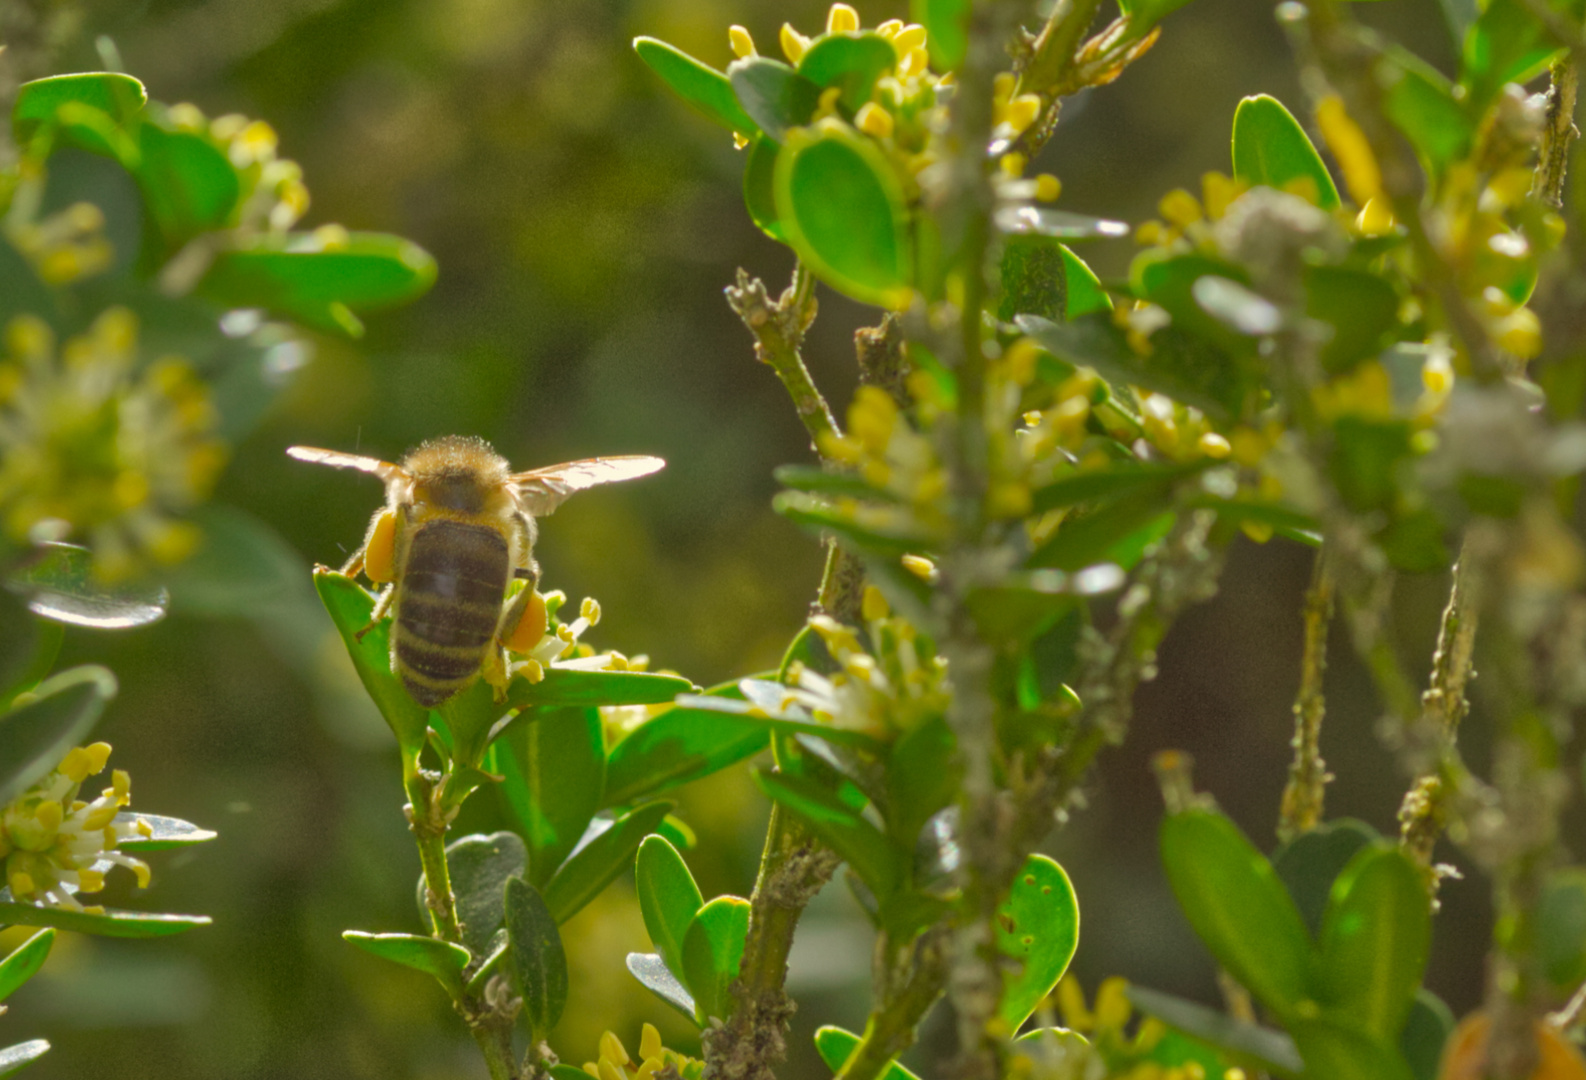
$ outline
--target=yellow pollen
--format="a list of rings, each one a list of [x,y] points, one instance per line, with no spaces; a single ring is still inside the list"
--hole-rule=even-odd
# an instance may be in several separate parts
[[[1003,155],[999,160],[999,166],[1003,174],[1011,178],[1016,179],[1022,175],[1027,163],[1027,158],[1021,153],[1014,152]]]
[[[145,818],[140,817],[136,819],[135,828],[139,835],[145,838],[151,838],[154,834],[153,828]]]
[[[1131,1014],[1131,1007],[1127,997],[1128,981],[1116,976],[1104,981],[1098,991],[1095,1008],[1096,1025],[1098,1029],[1109,1030],[1121,1030],[1128,1021]]]
[[[1042,103],[1039,96],[1032,94],[1023,94],[1011,100],[1002,115],[1002,120],[1016,131],[1021,133],[1031,126],[1040,115],[1042,108]]]
[[[1356,219],[1355,224],[1358,231],[1365,236],[1379,236],[1389,234],[1394,226],[1394,219],[1385,197],[1375,196],[1368,200]]]
[[[1010,100],[1017,83],[1016,76],[1010,72],[1001,72],[994,77],[993,90],[993,101],[998,104],[1005,104]]]
[[[1055,202],[1061,194],[1061,182],[1056,176],[1048,173],[1043,173],[1036,176],[1036,199],[1043,202]]]
[[[90,869],[86,869],[79,872],[79,879],[78,888],[81,893],[94,893],[102,890],[104,883],[104,877],[102,873]]]
[[[1095,1025],[1095,1018],[1086,1007],[1082,988],[1074,976],[1068,975],[1058,985],[1059,1009],[1066,1027],[1079,1032],[1090,1031]]]
[[[788,23],[784,23],[779,34],[780,43],[784,53],[790,63],[797,64],[809,46],[809,39],[798,32]]]
[[[1134,235],[1135,242],[1143,246],[1152,246],[1164,242],[1165,238],[1164,228],[1161,222],[1154,220],[1148,220],[1137,226]]]
[[[749,146],[750,140],[738,132],[733,132],[732,135],[735,149],[741,150]]]
[[[130,776],[128,772],[119,769],[112,772],[112,787],[107,794],[113,794],[118,801],[124,801],[128,799],[130,794]]]
[[[1373,199],[1383,196],[1381,172],[1368,140],[1359,126],[1349,115],[1341,98],[1336,95],[1328,95],[1319,102],[1316,109],[1317,123],[1344,176],[1346,186],[1356,204],[1365,206]]]
[[[757,52],[753,39],[748,30],[743,26],[735,24],[728,29],[730,46],[735,56],[741,59],[756,56]]]
[[[619,1039],[613,1032],[607,1031],[601,1036],[599,1044],[602,1062],[609,1061],[617,1065],[626,1065],[630,1063],[631,1059]]]
[[[44,800],[39,803],[34,812],[35,819],[46,831],[53,832],[59,828],[64,816],[63,808],[59,802],[54,800]]]
[[[1213,171],[1202,175],[1202,193],[1206,216],[1213,221],[1223,217],[1228,207],[1242,192],[1245,185],[1218,172]]]
[[[112,800],[108,800],[93,808],[84,820],[83,826],[86,831],[105,829],[107,836],[113,836],[113,829],[112,824],[118,810],[118,804]]]
[[[1181,228],[1200,220],[1203,216],[1200,204],[1191,193],[1181,188],[1170,191],[1159,203],[1159,213],[1170,223]]]
[[[840,3],[834,3],[829,10],[826,29],[828,34],[835,34],[855,32],[860,28],[860,21],[858,12],[848,4]]]
[[[914,555],[903,555],[900,560],[905,569],[927,582],[935,582],[937,575],[937,568],[931,560],[922,556]]]
[[[601,617],[601,607],[598,601],[593,598],[586,598],[581,602],[580,613],[583,618],[587,619],[591,626],[598,624]]]
[[[883,595],[874,585],[866,585],[862,595],[861,614],[863,619],[868,622],[878,621],[887,617],[889,613],[889,607]]]
[[[660,1057],[664,1048],[662,1040],[658,1030],[651,1024],[645,1023],[641,1029],[640,1056],[647,1061]]]
[[[929,65],[929,56],[926,48],[920,47],[911,50],[904,55],[898,66],[898,75],[903,78],[911,77],[925,72]]]
[[[536,684],[544,680],[545,674],[544,669],[538,660],[531,658],[524,662],[521,673],[530,684]]]
[[[99,771],[91,767],[92,759],[88,751],[83,748],[74,748],[67,752],[57,770],[75,784],[80,784],[89,776]]]
[[[855,116],[855,125],[861,130],[875,138],[882,139],[890,138],[894,130],[894,122],[890,113],[875,102],[864,103]]]
[[[88,775],[96,774],[104,769],[112,752],[112,745],[106,742],[100,741],[83,748],[89,757],[90,768]]]

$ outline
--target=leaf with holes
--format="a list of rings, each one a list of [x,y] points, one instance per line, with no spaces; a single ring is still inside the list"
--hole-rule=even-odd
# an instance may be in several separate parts
[[[1014,883],[1008,900],[998,909],[996,935],[998,952],[1019,962],[1017,970],[1005,969],[1003,993],[998,1013],[1012,1031],[1017,1031],[1062,978],[1077,947],[1079,932],[1078,902],[1067,874],[1057,863],[1044,855],[1030,855]]]

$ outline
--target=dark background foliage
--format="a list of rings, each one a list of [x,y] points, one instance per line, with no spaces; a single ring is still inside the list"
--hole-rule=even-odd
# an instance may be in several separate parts
[[[718,65],[729,59],[725,25],[743,22],[769,54],[783,19],[813,31],[825,7],[716,0],[99,0],[57,70],[98,68],[94,37],[107,34],[154,98],[265,118],[303,169],[315,201],[306,221],[401,233],[433,252],[442,268],[436,289],[410,309],[372,317],[363,341],[320,339],[292,390],[237,453],[217,496],[274,525],[303,563],[342,561],[380,496],[364,478],[294,465],[281,451],[300,442],[394,456],[432,434],[479,433],[523,467],[602,453],[656,452],[671,463],[659,478],[576,499],[542,530],[547,585],[600,598],[607,614],[594,639],[707,683],[765,668],[802,619],[819,574],[819,550],[769,509],[774,465],[811,459],[801,425],[720,293],[739,265],[781,287],[791,259],[750,225],[738,194],[742,160],[725,135],[673,100],[629,51],[634,34],[656,34]],[[4,1021],[13,1040],[44,1033],[56,1046],[33,1075],[186,1078],[437,1078],[480,1074],[474,1050],[432,986],[347,947],[341,929],[414,930],[417,860],[403,826],[395,747],[339,666],[340,646],[308,591],[259,597],[248,618],[201,619],[202,598],[177,596],[176,615],[150,630],[114,636],[73,631],[63,661],[103,660],[124,683],[102,731],[135,777],[135,804],[218,828],[220,841],[157,866],[152,907],[213,914],[215,927],[167,942],[68,939]],[[1309,551],[1282,541],[1236,547],[1218,599],[1188,615],[1165,642],[1159,679],[1141,691],[1130,744],[1105,756],[1084,808],[1051,842],[1076,883],[1085,923],[1075,969],[1089,990],[1108,974],[1212,1000],[1213,966],[1174,907],[1155,858],[1159,803],[1147,761],[1165,746],[1193,751],[1200,781],[1259,843],[1270,844],[1287,761]],[[1241,95],[1268,91],[1302,108],[1291,59],[1268,5],[1254,0],[1203,0],[1168,21],[1160,44],[1115,85],[1072,100],[1036,168],[1063,178],[1062,208],[1138,221],[1163,193],[1228,165],[1228,122]],[[554,1043],[573,1062],[592,1057],[602,1028],[634,1041],[640,1020],[657,1021],[682,1050],[690,1036],[622,970],[622,954],[648,945],[629,887],[619,884],[567,926],[574,995]],[[818,1023],[863,1021],[870,937],[844,887],[833,884],[801,927],[791,988],[801,1002],[791,1075],[822,1075],[807,1036]],[[1378,707],[1342,636],[1335,636],[1323,749],[1338,776],[1328,808],[1390,830],[1404,783],[1372,734]],[[739,769],[688,790],[683,811],[702,839],[690,860],[707,894],[749,891],[767,806]],[[1446,887],[1428,984],[1462,1013],[1479,998],[1487,885],[1472,879]],[[839,409],[853,384],[851,335],[872,313],[826,292],[807,359]],[[1364,6],[1363,16],[1447,68],[1455,50],[1434,0]],[[1429,654],[1444,582],[1428,579],[1401,588],[1399,642],[1418,667]],[[1086,251],[1103,276],[1125,270],[1128,241]],[[907,12],[892,2],[860,5],[867,25]],[[911,1060],[931,1076],[933,1018]],[[482,799],[466,827],[496,828]]]

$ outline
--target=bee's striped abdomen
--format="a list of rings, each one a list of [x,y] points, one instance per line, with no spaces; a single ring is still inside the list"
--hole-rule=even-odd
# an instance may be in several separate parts
[[[510,570],[510,555],[505,538],[497,530],[442,518],[418,525],[411,535],[399,585],[392,642],[394,665],[408,692],[422,705],[435,706],[466,686],[477,675],[497,629]]]

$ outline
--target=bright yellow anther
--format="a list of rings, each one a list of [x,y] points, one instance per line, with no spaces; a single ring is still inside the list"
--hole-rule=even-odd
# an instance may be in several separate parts
[[[587,1062],[582,1067],[583,1071],[588,1074],[596,1080],[600,1080],[600,1072],[597,1063],[593,1062]]]
[[[897,405],[885,391],[876,386],[862,386],[856,391],[848,416],[851,436],[859,440],[865,448],[876,454],[883,452],[889,442],[898,417]]]
[[[599,1045],[602,1063],[609,1061],[616,1065],[626,1065],[630,1063],[631,1059],[617,1036],[613,1032],[607,1031],[600,1038]]]
[[[1201,435],[1197,443],[1199,450],[1206,456],[1218,460],[1226,459],[1231,455],[1232,449],[1231,445],[1225,437],[1215,432],[1206,432]]]
[[[924,48],[927,42],[927,32],[924,26],[917,24],[910,24],[900,28],[892,39],[895,49],[901,57],[917,49]]]
[[[901,19],[894,18],[885,21],[876,27],[875,33],[889,40],[894,40],[899,32],[904,29],[904,24]]]
[[[1359,126],[1348,114],[1342,99],[1336,95],[1328,95],[1318,103],[1316,111],[1317,123],[1343,174],[1346,186],[1355,202],[1364,207],[1372,200],[1383,196],[1381,172],[1368,140]]]
[[[661,1067],[663,1063],[657,1060],[647,1060],[638,1066],[633,1076],[633,1080],[653,1080],[656,1071]]]
[[[780,43],[784,53],[790,63],[797,64],[809,47],[809,39],[801,34],[792,27],[790,23],[784,23],[779,34]]]
[[[126,801],[130,795],[130,776],[127,771],[118,769],[112,772],[112,786],[110,790],[117,801]]]
[[[999,105],[1006,104],[1011,98],[1017,83],[1017,77],[1012,72],[1001,72],[994,77],[993,90],[993,102]]]
[[[112,752],[111,744],[101,741],[83,748],[89,758],[89,775],[93,775],[103,770],[107,763]]]
[[[524,662],[519,672],[530,684],[537,684],[543,680],[545,676],[544,668],[537,660],[530,658]]]
[[[99,770],[92,768],[92,760],[87,750],[83,748],[74,748],[67,752],[57,770],[65,776],[75,784],[80,784],[90,775],[92,775]]]
[[[580,611],[581,616],[587,620],[591,626],[597,625],[601,617],[601,607],[598,601],[593,598],[587,597],[581,602]]]
[[[1163,223],[1155,220],[1148,220],[1137,226],[1134,235],[1135,242],[1144,246],[1152,246],[1164,242],[1165,236]]]
[[[1171,191],[1162,198],[1158,208],[1163,218],[1173,225],[1182,228],[1200,220],[1203,216],[1201,205],[1189,191],[1179,188]]]
[[[1036,178],[1036,191],[1035,196],[1038,201],[1047,202],[1057,201],[1061,193],[1061,182],[1055,175],[1048,173],[1041,173]]]
[[[1028,161],[1024,154],[1015,152],[1002,155],[999,161],[999,166],[1003,174],[1014,179],[1021,177]]]
[[[1537,316],[1529,308],[1519,308],[1500,322],[1495,344],[1521,359],[1530,359],[1539,353],[1542,345],[1541,328]]]
[[[738,132],[733,132],[732,135],[735,150],[741,150],[745,148],[750,144],[750,140]]]
[[[1249,539],[1258,544],[1266,544],[1274,534],[1274,528],[1270,523],[1252,520],[1245,520],[1240,523],[1241,530]]]
[[[640,1057],[647,1062],[661,1057],[664,1047],[660,1034],[654,1025],[645,1022],[641,1030]]]
[[[855,115],[855,125],[862,131],[878,139],[890,138],[894,130],[894,123],[891,113],[873,101],[865,103]]]
[[[143,817],[138,817],[135,822],[135,829],[138,834],[145,838],[152,838],[154,834],[154,830],[151,824]]]
[[[922,556],[914,555],[903,555],[900,561],[904,568],[917,577],[929,583],[933,583],[937,580],[938,572],[934,562]]]
[[[1452,390],[1455,378],[1455,374],[1447,357],[1442,355],[1436,355],[1426,361],[1422,367],[1422,379],[1424,387],[1429,393],[1439,397],[1447,394]]]
[[[879,590],[873,585],[867,585],[862,593],[861,614],[863,619],[868,622],[873,622],[886,618],[890,612],[887,602]]]
[[[1095,1018],[1086,1007],[1083,991],[1077,979],[1071,975],[1067,975],[1058,985],[1059,1010],[1064,1020],[1064,1025],[1074,1031],[1084,1032],[1093,1029],[1095,1025]]]
[[[628,1080],[621,1068],[603,1056],[598,1063],[598,1072],[599,1080]]]
[[[1202,175],[1202,195],[1206,216],[1212,220],[1217,220],[1224,216],[1228,207],[1242,192],[1244,184],[1218,172],[1213,171]]]
[[[100,872],[90,869],[79,871],[78,890],[83,893],[93,893],[101,891],[104,886],[104,875]]]
[[[59,829],[64,817],[64,810],[60,802],[53,800],[43,800],[35,808],[34,815],[39,825],[48,832],[53,832]]]
[[[1127,996],[1128,980],[1114,976],[1104,981],[1098,990],[1095,1008],[1095,1021],[1098,1029],[1119,1031],[1128,1023],[1132,1010]]]
[[[1031,126],[1040,115],[1042,108],[1042,101],[1038,95],[1030,94],[1022,94],[1010,100],[1001,112],[1001,122],[1007,124],[1016,132],[1021,133]]]
[[[841,98],[842,92],[841,87],[833,86],[821,91],[816,111],[816,117],[836,116],[838,112],[838,104]]]
[[[1358,231],[1364,236],[1379,236],[1389,234],[1394,226],[1394,219],[1385,197],[1378,196],[1369,199],[1357,217],[1355,224]]]
[[[33,878],[25,871],[18,870],[11,872],[8,876],[8,884],[13,896],[17,898],[29,898],[36,890],[36,885]]]
[[[740,25],[734,24],[728,28],[730,46],[735,56],[740,59],[758,56],[756,46],[750,33],[746,28]]]
[[[858,13],[852,6],[842,3],[834,3],[829,9],[826,29],[829,34],[849,33],[857,31],[861,25]]]

